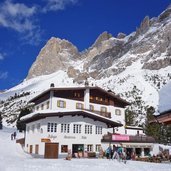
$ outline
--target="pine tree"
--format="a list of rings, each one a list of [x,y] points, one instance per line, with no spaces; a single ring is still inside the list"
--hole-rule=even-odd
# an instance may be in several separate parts
[[[17,122],[17,129],[21,132],[26,129],[26,126],[24,122],[23,124],[20,120],[20,118],[32,112],[31,111],[31,110],[27,108],[23,108],[25,109],[21,109]]]
[[[152,123],[149,121],[155,120],[154,114],[153,116],[155,110],[154,109],[153,107],[148,107],[147,109],[147,113],[146,117],[145,126],[144,131],[145,129],[145,133],[147,136],[151,136],[154,137],[156,141],[160,142],[161,140],[161,134],[160,136],[161,132],[161,126],[157,121]]]
[[[135,125],[135,118],[136,114],[132,111],[128,109],[126,109],[125,114],[125,122],[127,126],[130,126]]]
[[[2,122],[2,113],[0,111],[0,129],[4,128],[3,127]]]

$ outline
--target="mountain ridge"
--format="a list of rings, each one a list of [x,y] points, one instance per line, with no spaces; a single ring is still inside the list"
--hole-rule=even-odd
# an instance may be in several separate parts
[[[153,106],[157,109],[159,97],[158,92],[171,78],[171,11],[169,7],[157,17],[150,19],[147,15],[136,30],[136,31],[126,36],[124,33],[120,33],[115,37],[105,31],[99,36],[90,48],[80,53],[75,45],[64,39],[52,37],[41,50],[35,61],[29,71],[27,78],[20,84],[3,93],[0,94],[0,110],[3,114],[4,120],[12,120],[14,123],[18,115],[19,109],[16,105],[20,105],[21,108],[27,105],[27,101],[33,97],[49,88],[50,84],[54,83],[56,87],[63,86],[82,86],[86,80],[91,85],[97,85],[107,90],[109,89],[120,95],[123,98],[133,103],[129,108],[139,114],[137,118],[138,122],[142,124],[142,122],[145,118],[147,106]]]

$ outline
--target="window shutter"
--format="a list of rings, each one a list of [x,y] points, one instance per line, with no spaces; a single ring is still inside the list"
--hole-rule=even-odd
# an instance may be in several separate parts
[[[60,101],[58,99],[57,103],[57,107],[60,107]]]

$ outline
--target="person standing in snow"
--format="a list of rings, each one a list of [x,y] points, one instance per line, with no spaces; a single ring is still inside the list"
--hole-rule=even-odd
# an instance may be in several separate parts
[[[14,141],[16,138],[16,132],[13,133]]]
[[[113,153],[112,160],[115,159],[119,160],[119,155],[117,151],[117,149],[114,144],[113,149]]]
[[[15,135],[11,134],[11,140],[13,140],[14,136]]]
[[[111,159],[111,151],[112,153],[111,145],[109,145],[109,146],[106,150],[106,155],[107,159]]]

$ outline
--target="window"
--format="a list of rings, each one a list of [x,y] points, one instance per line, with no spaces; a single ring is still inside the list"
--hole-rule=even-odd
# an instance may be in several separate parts
[[[83,109],[84,107],[82,103],[76,103],[76,109]]]
[[[100,143],[99,145],[98,143],[96,146],[96,152],[99,152],[101,147]]]
[[[67,102],[60,100],[57,101],[57,106],[61,108],[66,108],[66,103]]]
[[[73,133],[81,133],[81,124],[74,124],[73,127]]]
[[[98,101],[99,99],[99,97],[95,97],[95,100]]]
[[[48,123],[47,130],[47,132],[57,132],[57,123]]]
[[[37,106],[36,108],[37,112],[39,110],[39,106]]]
[[[93,100],[93,96],[90,96],[90,100]]]
[[[80,93],[76,92],[74,93],[74,97],[80,97]]]
[[[96,134],[102,134],[102,126],[96,126]]]
[[[30,130],[30,127],[28,125],[27,127],[27,132],[31,131]]]
[[[87,145],[87,150],[88,152],[92,152],[93,150],[93,145]]]
[[[33,125],[32,124],[31,129],[33,132],[34,134],[35,125]]]
[[[105,99],[105,103],[108,103],[108,99],[106,97]]]
[[[39,145],[37,143],[35,146],[35,154],[38,154],[39,152]]]
[[[107,108],[105,107],[101,107],[101,112],[106,113],[107,112]]]
[[[94,106],[92,105],[89,106],[90,111],[94,111]]]
[[[41,110],[44,110],[44,104],[41,105]]]
[[[61,153],[67,153],[68,151],[68,145],[61,145]]]
[[[120,109],[116,109],[115,112],[116,115],[121,115],[121,110]]]
[[[61,124],[61,133],[69,133],[70,129],[70,124]]]
[[[85,125],[85,134],[92,134],[92,125]]]
[[[137,134],[139,137],[139,130],[137,130]]]
[[[40,132],[40,123],[38,123],[37,126],[37,131]]]
[[[47,100],[46,109],[49,109],[49,106],[50,102],[48,101]]]

